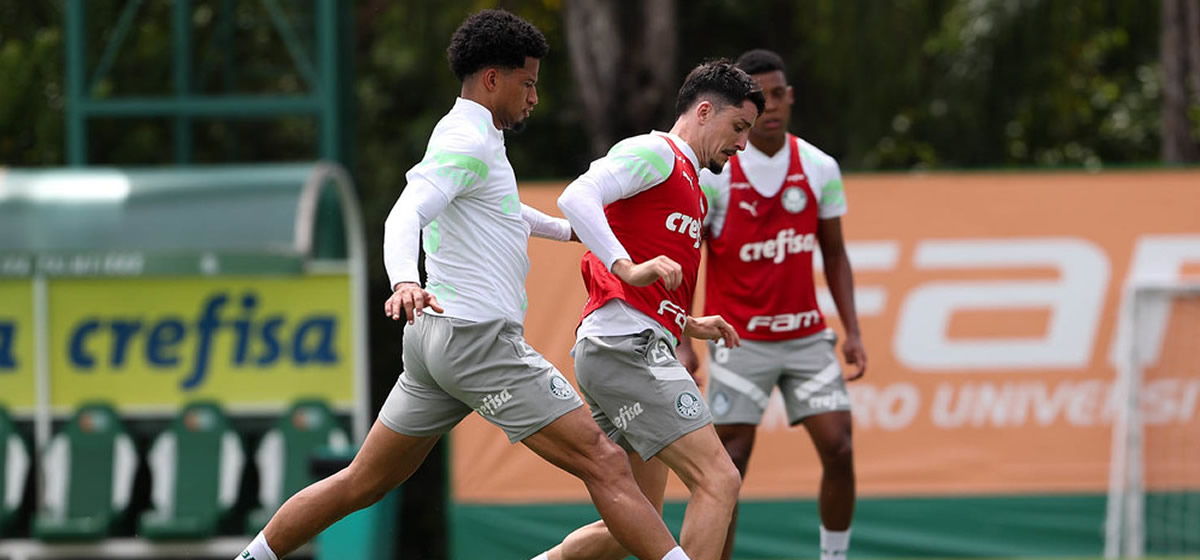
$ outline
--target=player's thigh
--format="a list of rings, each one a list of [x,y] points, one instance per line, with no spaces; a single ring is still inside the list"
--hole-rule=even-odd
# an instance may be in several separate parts
[[[469,322],[452,319],[446,342],[436,357],[428,360],[431,376],[443,390],[505,432],[511,442],[520,441],[542,429],[569,412],[581,408],[583,404],[574,388],[556,368],[524,341],[520,325],[504,320]]]
[[[737,485],[740,481],[740,476],[722,445],[712,424],[691,432],[679,438],[659,451],[657,457],[673,471],[685,485],[694,491],[697,485],[704,485],[706,481]]]
[[[598,475],[604,470],[612,467],[614,462],[624,461],[624,453],[596,424],[589,413],[581,406],[557,418],[542,428],[521,440],[530,450],[555,466],[577,477],[586,478]]]
[[[674,356],[673,346],[650,330],[636,335],[587,337],[575,345],[576,374],[581,388],[595,405],[597,420],[602,426],[607,426],[609,435],[643,457],[654,457],[660,449],[687,433],[711,424],[711,417],[693,378]]]
[[[778,343],[743,340],[741,347],[727,348],[721,344],[710,342],[709,381],[706,396],[716,425],[735,424],[759,424],[769,402],[771,393],[783,372],[783,357],[776,349]]]
[[[821,458],[825,461],[842,456],[847,456],[852,450],[852,418],[849,410],[840,410],[816,414],[805,418],[802,422]]]
[[[360,449],[349,466],[347,474],[356,485],[379,492],[390,490],[403,482],[419,467],[438,440],[440,436],[417,437],[406,435],[393,430],[380,421],[376,421]]]
[[[380,410],[379,422],[396,433],[418,438],[439,436],[450,430],[472,410],[439,386],[426,365],[428,356],[438,346],[445,333],[440,331],[430,316],[422,315],[413,325],[406,327],[404,342],[404,357],[405,370],[398,378]]]
[[[850,410],[850,403],[840,363],[836,354],[836,338],[830,330],[809,337],[786,342],[789,359],[780,382],[780,388],[790,424],[794,425],[811,416],[827,413]]]

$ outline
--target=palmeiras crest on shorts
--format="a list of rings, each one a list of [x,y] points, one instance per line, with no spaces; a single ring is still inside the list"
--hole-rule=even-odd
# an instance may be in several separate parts
[[[728,362],[730,353],[730,349],[724,346],[723,343],[719,342],[713,355],[715,361],[720,364],[724,364]]]
[[[783,191],[782,198],[782,203],[786,211],[794,214],[799,213],[804,210],[808,202],[806,193],[800,187],[789,187]]]
[[[719,390],[713,397],[712,404],[712,412],[716,415],[720,416],[725,414],[730,411],[731,401],[727,394]]]
[[[550,391],[554,397],[564,400],[572,399],[575,395],[575,391],[568,381],[561,375],[556,374],[551,376],[550,385]]]
[[[702,409],[702,402],[698,396],[688,391],[684,391],[677,396],[675,400],[675,405],[677,413],[682,417],[691,419],[699,416]]]

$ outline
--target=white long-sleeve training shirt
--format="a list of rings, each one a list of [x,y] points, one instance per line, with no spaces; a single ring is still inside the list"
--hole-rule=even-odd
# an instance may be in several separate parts
[[[384,258],[391,285],[418,281],[418,238],[423,233],[427,275],[426,290],[435,295],[445,311],[442,315],[476,321],[504,318],[523,323],[527,301],[525,282],[529,270],[528,241],[529,234],[567,241],[572,233],[566,220],[551,217],[520,203],[514,171],[507,158],[503,132],[495,127],[490,110],[477,103],[459,97],[451,111],[436,124],[423,159],[406,173],[407,185],[385,221]]]

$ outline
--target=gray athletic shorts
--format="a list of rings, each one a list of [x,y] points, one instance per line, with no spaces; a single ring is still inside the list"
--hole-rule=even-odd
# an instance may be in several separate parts
[[[424,314],[405,327],[403,349],[404,370],[380,411],[379,420],[397,433],[418,437],[436,436],[447,432],[474,410],[506,433],[511,442],[520,441],[583,404],[573,387],[557,369],[524,341],[522,325],[503,319],[476,322]]]
[[[627,450],[635,451],[644,459],[648,459],[679,438],[712,422],[712,418],[692,377],[676,358],[673,345],[650,329],[635,335],[587,337],[578,341],[573,350],[577,381],[597,423],[611,438]]]
[[[710,342],[709,379],[707,398],[716,424],[759,424],[769,400],[773,387],[778,386],[783,397],[789,421],[793,425],[810,416],[827,412],[850,410],[850,404],[840,364],[835,353],[837,338],[833,331],[829,330],[803,338],[776,342],[744,340],[738,348],[729,348]]]

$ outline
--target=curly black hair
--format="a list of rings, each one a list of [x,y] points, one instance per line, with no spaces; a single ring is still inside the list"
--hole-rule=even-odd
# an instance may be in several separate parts
[[[540,59],[548,53],[549,47],[544,35],[530,23],[506,10],[490,9],[471,14],[457,29],[452,36],[447,54],[452,70],[461,81],[487,67],[499,67],[511,69],[523,67],[527,56]]]
[[[747,100],[751,101],[757,108],[759,116],[765,109],[765,97],[757,82],[748,74],[726,59],[719,59],[700,64],[689,73],[678,93],[676,104],[676,117],[682,115],[700,100],[706,98],[713,102],[720,108],[729,105],[738,105]]]
[[[785,70],[784,63],[780,55],[773,51],[765,49],[753,49],[746,52],[739,56],[736,62],[736,66],[751,75],[769,72]]]

